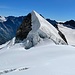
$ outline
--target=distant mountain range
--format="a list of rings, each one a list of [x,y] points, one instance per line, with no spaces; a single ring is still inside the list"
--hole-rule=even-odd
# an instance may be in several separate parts
[[[25,16],[16,17],[12,16],[4,17],[0,16],[0,44],[2,44],[8,41],[14,37],[16,33],[16,31],[19,26],[22,22],[25,17]]]

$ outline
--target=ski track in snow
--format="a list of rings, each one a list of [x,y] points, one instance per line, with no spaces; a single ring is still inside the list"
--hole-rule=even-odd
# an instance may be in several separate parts
[[[12,72],[17,71],[21,71],[30,69],[27,67],[23,67],[21,68],[20,68],[8,69],[0,71],[0,75]]]

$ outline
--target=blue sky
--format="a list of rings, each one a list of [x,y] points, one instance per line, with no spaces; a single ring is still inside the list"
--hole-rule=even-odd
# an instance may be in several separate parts
[[[46,18],[55,19],[56,20],[63,21],[73,19],[75,20],[75,0],[0,0],[0,15],[5,16],[13,15],[16,16],[25,15],[32,11],[33,10],[34,10],[41,14]]]

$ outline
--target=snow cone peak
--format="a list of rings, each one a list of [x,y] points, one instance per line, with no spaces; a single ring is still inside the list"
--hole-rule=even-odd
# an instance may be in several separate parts
[[[58,30],[53,26],[46,20],[42,17],[35,11],[33,9],[33,11],[26,16],[26,17],[17,31],[16,38],[16,42],[19,42],[24,40],[25,42],[25,48],[29,48],[34,46],[38,44],[40,41],[45,39],[46,38],[50,40],[51,43],[51,41],[54,42],[56,44],[66,44],[66,42],[62,39],[58,33]]]

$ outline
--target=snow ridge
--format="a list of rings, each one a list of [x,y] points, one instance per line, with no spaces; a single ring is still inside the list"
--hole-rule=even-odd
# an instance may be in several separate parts
[[[25,41],[25,45],[26,47],[24,48],[29,48],[33,46],[34,46],[39,43],[39,40],[40,42],[42,38],[43,39],[47,38],[51,40],[56,44],[66,44],[64,40],[59,36],[58,31],[55,27],[54,27],[42,17],[36,12],[34,11],[31,12],[31,16],[32,22],[31,20],[32,25],[32,29],[27,36],[27,38],[23,41]],[[51,41],[50,40],[50,42],[51,42]],[[26,44],[26,42],[27,42],[27,43]]]

